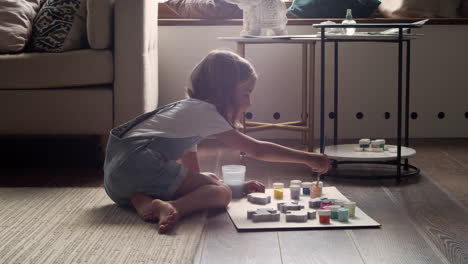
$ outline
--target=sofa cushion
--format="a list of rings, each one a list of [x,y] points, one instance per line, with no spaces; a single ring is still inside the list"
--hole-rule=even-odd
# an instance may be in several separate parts
[[[33,30],[30,42],[28,45],[30,51],[61,52],[69,50],[78,49],[87,47],[86,28],[86,0],[47,0],[44,4],[34,20]]]
[[[87,0],[87,35],[89,44],[91,48],[96,49],[106,49],[112,47],[113,31],[113,12],[114,0]]]
[[[321,0],[295,0],[288,10],[291,13],[298,17],[305,18],[345,18],[346,12],[347,9],[351,9],[354,18],[365,18],[370,17],[380,4],[380,0],[329,0],[325,1]]]
[[[87,85],[108,84],[113,82],[113,60],[111,50],[97,50],[85,49],[60,53],[27,53],[4,55],[0,56],[0,71],[3,75],[0,79],[0,89],[35,89],[61,87],[67,87]]]
[[[13,53],[22,51],[25,47],[31,32],[33,20],[43,0],[0,0],[0,53]]]
[[[113,91],[109,85],[86,87],[78,89],[19,90],[0,90],[0,119],[3,123],[0,127],[0,134],[12,134],[16,135],[23,134],[84,134],[99,135],[108,134],[109,130],[113,127]]]

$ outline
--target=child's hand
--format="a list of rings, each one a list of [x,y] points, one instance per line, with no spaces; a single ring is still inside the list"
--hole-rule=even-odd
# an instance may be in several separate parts
[[[249,194],[255,192],[260,192],[264,193],[265,191],[265,186],[260,182],[252,180],[248,181],[247,180],[244,184],[244,190],[245,194]]]
[[[309,167],[311,167],[312,171],[315,172],[322,174],[326,173],[330,168],[331,166],[331,162],[327,155],[323,154],[314,154],[314,156],[311,160],[309,164]]]

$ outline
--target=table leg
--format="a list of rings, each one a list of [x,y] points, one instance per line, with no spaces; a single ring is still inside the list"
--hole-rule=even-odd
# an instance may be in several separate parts
[[[325,41],[324,37],[325,35],[325,31],[323,27],[321,30],[321,74],[320,97],[320,153],[324,153],[325,151],[325,125],[324,121],[325,101]]]
[[[245,43],[242,43],[238,42],[237,45],[237,54],[240,56],[245,58]]]
[[[245,44],[243,43],[239,43],[238,41],[237,46],[237,54],[242,57],[245,58]],[[243,113],[242,116],[242,131],[245,135],[247,132],[245,113]],[[246,153],[241,151],[240,154],[240,159],[241,163],[245,165],[245,157]]]
[[[410,108],[409,110],[410,104],[410,56],[411,58],[410,50],[411,48],[410,41],[406,41],[407,45],[406,46],[407,50],[406,57],[406,93],[405,100],[406,104],[405,109],[405,146],[409,148],[409,116]],[[405,159],[405,170],[408,171],[409,169],[409,163],[408,159]]]
[[[333,144],[335,145],[339,144],[337,143],[338,133],[338,83],[339,77],[338,66],[339,68],[338,61],[338,43],[339,42],[335,41],[334,46],[334,137]]]
[[[308,51],[308,44],[302,44],[302,106],[301,119],[304,125],[308,124],[307,123],[307,114],[308,94],[307,96],[308,90],[308,57],[307,53]],[[308,139],[307,135],[307,131],[301,132],[302,136],[302,143],[303,145],[307,144]]]
[[[397,179],[396,177],[397,182],[401,182],[401,142],[402,126],[401,128],[402,122],[402,75],[403,53],[402,28],[399,28],[399,32],[398,53],[398,96],[397,123]]]
[[[309,49],[309,57],[308,88],[309,94],[308,107],[309,107],[307,119],[308,137],[308,151],[313,153],[314,149],[314,118],[315,112],[314,108],[315,104],[315,49],[316,42],[315,41],[309,44],[308,43]]]

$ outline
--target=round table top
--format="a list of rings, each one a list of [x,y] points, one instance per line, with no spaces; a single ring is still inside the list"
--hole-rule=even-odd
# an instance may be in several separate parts
[[[396,151],[397,145],[385,145],[390,150],[386,150],[382,152],[358,151],[355,150],[359,148],[359,144],[344,144],[340,145],[334,145],[326,146],[324,153],[331,159],[337,160],[362,161],[382,161],[397,160],[397,155]],[[401,158],[403,159],[408,158],[415,155],[416,151],[412,148],[401,146]],[[320,148],[317,148],[313,151],[320,152]],[[389,152],[393,149],[396,152]]]

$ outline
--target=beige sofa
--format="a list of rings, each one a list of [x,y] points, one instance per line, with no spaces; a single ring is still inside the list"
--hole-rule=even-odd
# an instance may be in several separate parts
[[[87,35],[90,48],[58,53],[28,53],[5,55],[0,55],[0,135],[22,135],[26,134],[49,135],[77,134],[82,135],[108,135],[111,128],[157,106],[158,96],[158,75],[157,26],[158,0],[87,0]]]

